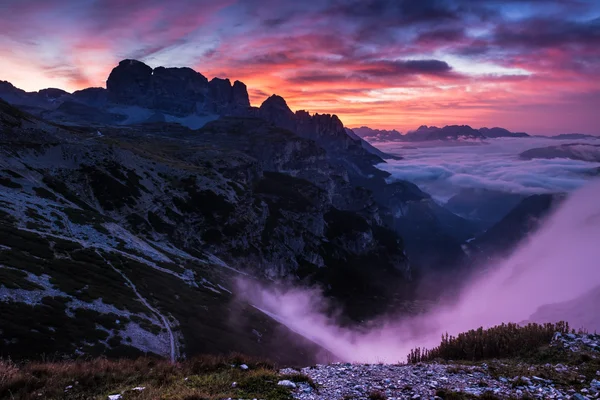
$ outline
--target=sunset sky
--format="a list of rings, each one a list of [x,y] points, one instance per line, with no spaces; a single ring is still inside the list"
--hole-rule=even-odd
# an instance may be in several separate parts
[[[548,134],[574,132],[600,134],[600,0],[502,0],[231,0],[0,0],[0,78],[29,91],[53,86],[71,91],[91,86],[104,86],[111,69],[123,58],[136,58],[152,66],[191,66],[209,78],[216,76],[242,80],[249,86],[252,105],[258,105],[273,92],[286,98],[291,108],[338,114],[346,125],[407,130],[423,125],[469,124],[475,127],[502,126],[512,130]]]

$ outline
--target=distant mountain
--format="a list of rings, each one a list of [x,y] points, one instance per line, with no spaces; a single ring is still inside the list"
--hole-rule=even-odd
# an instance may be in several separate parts
[[[410,131],[403,135],[399,132],[395,130],[384,130],[372,129],[364,126],[353,130],[357,135],[370,142],[399,141],[411,142],[432,141],[464,140],[468,141],[477,140],[482,140],[490,138],[511,137],[529,137],[528,134],[521,132],[511,132],[503,128],[496,127],[475,129],[467,125],[451,125],[440,128],[435,126],[429,126],[423,125],[414,131]]]
[[[557,146],[551,146],[547,147],[530,149],[519,154],[520,158],[528,160],[533,159],[541,159],[564,158],[583,161],[594,162],[600,162],[600,145],[574,143],[569,144],[564,144]]]
[[[587,134],[574,133],[571,133],[567,134],[561,134],[553,136],[549,136],[549,138],[553,139],[564,140],[587,139],[600,139],[600,137],[598,136],[591,135]]]
[[[448,200],[445,205],[446,208],[454,213],[474,222],[483,229],[487,229],[499,221],[524,199],[527,196],[516,193],[511,193],[481,188],[464,188],[457,194]]]
[[[537,194],[525,198],[497,223],[482,234],[469,242],[468,245],[470,252],[487,256],[491,256],[495,254],[504,254],[512,249],[529,234],[537,229],[544,218],[565,198],[565,194]]]
[[[373,142],[399,141],[403,140],[403,135],[399,131],[395,130],[388,130],[372,129],[363,125],[362,127],[352,129],[353,132],[360,137],[368,141]]]
[[[482,133],[475,129],[474,129],[467,125],[453,125],[440,128],[434,126],[428,127],[430,126],[423,125],[414,131],[410,131],[404,135],[404,141],[420,141],[443,140],[463,140],[484,139],[485,137]]]
[[[510,137],[529,137],[528,133],[520,132],[511,132],[503,128],[497,127],[492,128],[488,128],[484,127],[485,128],[479,128],[480,133],[482,133],[485,137],[489,138]]]

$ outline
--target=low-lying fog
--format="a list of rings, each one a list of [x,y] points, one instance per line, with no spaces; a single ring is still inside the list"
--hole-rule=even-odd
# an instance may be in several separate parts
[[[407,143],[390,145],[407,159],[386,166],[395,176],[412,179],[427,189],[443,189],[444,180],[456,185],[491,187],[524,191],[569,191],[579,186],[544,224],[507,258],[490,267],[482,277],[472,277],[454,304],[441,304],[424,315],[406,319],[388,315],[359,330],[339,327],[335,320],[319,312],[326,300],[316,291],[260,288],[240,280],[240,292],[255,306],[267,312],[293,330],[318,343],[344,360],[362,362],[404,362],[410,349],[417,347],[432,347],[439,344],[442,333],[455,334],[482,326],[487,327],[506,322],[522,322],[528,320],[543,322],[569,321],[573,327],[582,327],[592,331],[600,329],[600,181],[581,177],[583,171],[590,168],[590,163],[567,160],[548,160],[520,161],[516,155],[527,148],[544,145],[545,140],[535,140],[536,145],[525,146],[520,138],[497,141],[476,151],[470,146],[436,147],[414,150],[399,149]]]
[[[590,172],[595,168],[600,167],[600,163],[594,163],[560,158],[546,159],[522,160],[518,155],[523,151],[535,148],[574,143],[600,144],[600,140],[560,140],[537,138],[501,138],[484,141],[464,142],[455,141],[441,142],[421,142],[417,143],[399,142],[376,143],[377,147],[385,152],[401,156],[403,160],[388,160],[386,164],[380,164],[378,167],[391,173],[393,178],[407,180],[415,183],[422,189],[431,194],[439,201],[444,202],[463,188],[483,188],[508,192],[528,194],[563,192],[569,192],[582,186],[591,179]]]

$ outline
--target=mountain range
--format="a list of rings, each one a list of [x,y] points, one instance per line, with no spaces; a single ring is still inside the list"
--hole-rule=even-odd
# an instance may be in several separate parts
[[[318,286],[352,324],[393,309],[400,312],[413,299],[417,281],[425,270],[452,271],[467,258],[463,243],[482,232],[481,222],[464,210],[449,210],[408,180],[388,182],[389,174],[375,167],[387,156],[358,137],[334,115],[292,111],[282,97],[273,94],[258,107],[250,107],[246,85],[224,79],[209,80],[190,68],[153,68],[134,60],[123,60],[111,71],[105,88],[91,88],[69,93],[56,88],[27,93],[4,81],[0,86],[0,150],[2,154],[0,169],[0,339],[4,341],[1,354],[17,359],[54,355],[128,355],[151,354],[174,358],[201,353],[241,352],[251,355],[268,355],[286,362],[312,363],[323,350],[236,295],[239,280]],[[504,217],[496,213],[491,220],[482,205],[490,196],[480,196],[481,215],[489,227]],[[469,127],[449,128],[443,134],[473,131]]]
[[[399,141],[414,142],[440,140],[444,141],[449,140],[479,140],[503,137],[529,137],[529,135],[523,132],[511,132],[503,128],[496,127],[475,129],[467,125],[451,125],[440,128],[435,126],[429,126],[423,125],[416,130],[410,131],[403,135],[399,132],[395,130],[384,130],[372,129],[364,126],[353,130],[357,135],[366,140],[374,142],[393,141]]]
[[[455,140],[481,140],[505,137],[515,137],[519,138],[534,137],[549,138],[559,140],[598,139],[598,136],[577,133],[565,134],[561,134],[553,136],[542,136],[538,135],[532,136],[523,132],[512,132],[504,128],[497,127],[489,128],[485,127],[477,129],[472,128],[468,125],[452,125],[441,127],[423,125],[416,130],[407,132],[405,135],[396,130],[373,129],[365,126],[351,129],[355,134],[369,142],[388,142],[392,141],[409,142],[431,141],[436,140],[442,141]]]

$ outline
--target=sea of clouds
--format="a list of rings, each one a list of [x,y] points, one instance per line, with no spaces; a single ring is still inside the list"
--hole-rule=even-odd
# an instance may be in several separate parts
[[[591,179],[590,173],[592,169],[600,167],[600,163],[596,163],[566,159],[542,159],[524,160],[519,158],[519,154],[527,149],[559,145],[567,143],[582,143],[599,144],[599,140],[578,140],[566,141],[544,138],[500,138],[481,142],[430,142],[416,143],[398,142],[378,143],[377,147],[385,152],[404,157],[400,160],[389,160],[384,164],[379,164],[378,168],[390,172],[393,178],[411,181],[443,203],[463,188],[483,188],[507,192],[527,194],[569,192],[582,186]]]
[[[591,331],[600,330],[600,315],[597,310],[600,299],[600,247],[598,241],[600,234],[600,180],[595,180],[571,194],[555,213],[543,223],[542,227],[508,257],[487,269],[486,273],[472,278],[455,302],[441,304],[423,315],[408,318],[390,315],[378,319],[371,325],[359,329],[340,326],[335,319],[320,312],[326,301],[317,290],[283,289],[279,286],[264,287],[245,280],[239,282],[237,293],[255,306],[296,332],[316,342],[342,360],[358,362],[403,362],[412,348],[424,346],[430,348],[439,344],[442,333],[455,334],[482,326],[487,327],[508,322],[521,322],[529,320],[540,322],[567,320],[575,327],[584,327]]]

